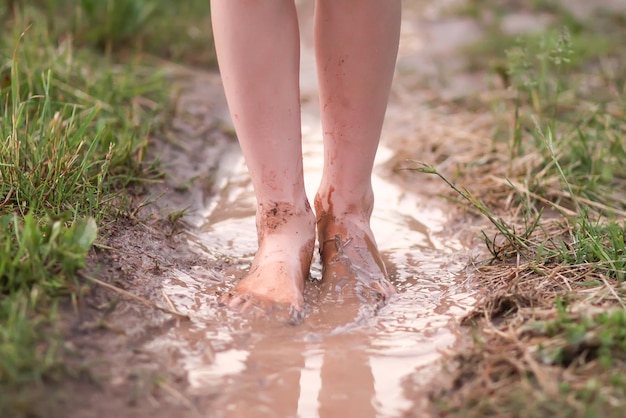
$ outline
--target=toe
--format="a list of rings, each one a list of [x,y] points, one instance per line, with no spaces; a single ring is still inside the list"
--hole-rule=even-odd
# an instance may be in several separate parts
[[[218,304],[221,306],[228,306],[233,297],[233,294],[229,292],[227,292],[219,297],[218,300]]]
[[[293,306],[291,306],[289,310],[289,318],[287,322],[290,325],[299,325],[303,322],[304,318],[304,312],[302,308],[299,309]]]
[[[373,290],[374,290],[384,297],[385,299],[386,297],[386,292],[383,286],[380,282],[373,282],[371,286]]]
[[[372,284],[372,288],[380,294],[384,300],[386,300],[396,293],[396,289],[391,283],[386,280],[380,280],[382,281],[377,281]]]
[[[244,300],[237,306],[240,306],[240,312],[243,314],[247,314],[253,311],[256,307],[254,300],[251,298],[246,299],[248,300]]]
[[[380,284],[384,290],[384,294],[385,298],[386,299],[397,293],[397,291],[395,287],[388,281],[384,281]]]
[[[299,294],[295,301],[290,305],[290,310],[292,310],[296,312],[302,312],[304,308],[304,300],[303,295]]]
[[[245,306],[247,302],[249,302],[248,298],[238,295],[237,296],[231,297],[228,303],[228,307],[232,309],[236,309],[242,306],[243,305]]]

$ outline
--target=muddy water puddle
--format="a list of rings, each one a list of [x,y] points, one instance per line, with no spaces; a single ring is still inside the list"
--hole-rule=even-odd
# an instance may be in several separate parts
[[[473,302],[472,292],[462,272],[468,261],[468,253],[459,242],[449,238],[442,230],[447,220],[441,208],[425,205],[418,196],[380,177],[374,178],[378,197],[373,228],[399,294],[376,312],[355,305],[324,302],[319,296],[316,281],[321,277],[319,259],[312,266],[312,277],[305,290],[306,310],[303,322],[295,325],[280,320],[239,316],[219,306],[217,300],[249,266],[255,251],[254,201],[243,163],[238,161],[226,179],[223,193],[207,207],[206,222],[186,232],[192,249],[222,267],[213,271],[192,268],[186,272],[179,272],[165,282],[162,288],[178,310],[192,315],[192,322],[179,324],[151,343],[150,350],[171,352],[172,359],[186,374],[194,394],[214,397],[212,416],[342,416],[346,414],[359,417],[396,416],[413,405],[415,399],[407,397],[404,386],[406,379],[414,377],[416,370],[423,369],[421,377],[426,384],[440,355],[439,350],[453,345],[457,337],[457,319],[468,311]],[[305,135],[305,168],[310,173],[320,168],[321,149],[315,134]],[[387,153],[384,148],[379,155],[383,159]]]
[[[483,36],[480,25],[469,17],[446,17],[441,7],[463,3],[463,0],[430,1],[406,0],[397,70],[373,183],[376,199],[372,227],[398,293],[383,308],[369,308],[347,303],[328,302],[320,294],[321,265],[316,257],[305,290],[305,312],[302,322],[291,322],[288,316],[243,316],[218,305],[218,297],[229,290],[248,269],[256,249],[254,198],[245,165],[235,141],[222,141],[206,153],[191,151],[171,163],[174,168],[187,164],[187,178],[201,177],[204,158],[219,160],[209,193],[191,187],[192,210],[186,219],[188,227],[182,232],[194,257],[199,263],[168,272],[161,289],[175,309],[190,315],[191,321],[168,322],[169,328],[160,328],[141,349],[168,359],[170,369],[177,370],[190,389],[179,395],[195,400],[181,403],[202,417],[396,417],[411,409],[413,416],[429,416],[418,412],[425,405],[428,386],[440,369],[442,352],[460,342],[459,319],[471,310],[477,292],[465,270],[476,249],[454,229],[452,204],[433,199],[432,184],[422,186],[417,176],[410,187],[389,169],[408,149],[428,160],[427,149],[444,143],[453,153],[462,153],[464,140],[486,140],[470,132],[476,124],[485,122],[475,114],[451,116],[449,111],[438,113],[428,106],[432,98],[456,98],[484,88],[476,74],[464,74],[462,57],[454,52],[461,44],[474,41]],[[323,154],[309,22],[302,27],[302,112],[305,182],[310,199],[321,177]],[[198,138],[214,128],[203,124],[209,114],[224,113],[225,105],[222,97],[205,110],[206,99],[218,96],[208,77],[192,83],[181,102],[185,113],[200,121],[200,127],[189,135]],[[507,16],[509,24],[516,27],[526,25],[523,14]],[[302,0],[300,12],[310,15],[312,2]],[[172,207],[184,207],[187,202],[172,202]],[[200,150],[211,146],[200,143]]]
[[[458,335],[458,318],[466,314],[473,304],[473,291],[463,271],[468,262],[470,252],[445,229],[448,222],[445,206],[437,205],[385,178],[380,168],[395,153],[382,145],[377,157],[377,167],[373,182],[377,197],[372,226],[398,293],[387,305],[377,309],[346,303],[329,302],[320,297],[318,282],[322,274],[319,260],[315,258],[305,292],[306,309],[303,322],[295,324],[282,319],[258,317],[230,312],[218,304],[219,295],[228,290],[248,268],[256,249],[254,198],[244,162],[235,147],[222,156],[220,164],[229,166],[216,180],[220,190],[193,219],[193,223],[185,233],[191,250],[208,260],[213,269],[190,266],[186,271],[178,271],[164,281],[163,290],[176,309],[191,315],[192,321],[179,323],[148,344],[147,351],[168,352],[173,366],[183,371],[191,387],[191,394],[211,398],[211,412],[199,411],[203,415],[222,417],[357,416],[362,417],[397,416],[420,401],[405,388],[417,379],[425,384],[437,373],[441,350],[454,345]],[[304,160],[308,193],[313,193],[321,175],[323,153],[318,118],[311,104],[305,106],[303,121]]]
[[[396,158],[396,148],[388,139],[401,134],[393,126],[406,125],[405,103],[395,103],[392,97],[383,140],[377,156],[373,185],[376,196],[372,227],[398,293],[383,307],[364,307],[347,302],[340,303],[327,301],[320,294],[321,265],[317,256],[311,269],[311,279],[305,286],[305,312],[302,321],[295,323],[286,316],[274,317],[242,315],[219,306],[219,296],[230,289],[249,267],[257,246],[254,213],[255,203],[249,176],[237,146],[234,142],[223,147],[213,181],[213,193],[194,199],[201,202],[187,219],[187,229],[183,231],[191,251],[209,262],[170,273],[163,283],[162,290],[174,308],[191,316],[191,321],[179,321],[151,340],[143,349],[161,355],[167,353],[171,368],[178,370],[190,386],[189,395],[196,399],[206,399],[196,411],[199,416],[222,417],[394,417],[425,404],[426,392],[416,393],[416,387],[426,387],[440,368],[441,351],[454,346],[460,334],[459,319],[473,307],[475,292],[465,270],[472,253],[450,228],[452,211],[445,203],[402,186],[388,169],[387,162]],[[321,176],[323,157],[313,58],[308,28],[304,27],[302,59],[302,113],[305,183],[311,200]],[[414,60],[415,35],[410,22],[404,22],[404,37],[399,60],[400,67]],[[415,79],[400,68],[395,91],[402,93]]]

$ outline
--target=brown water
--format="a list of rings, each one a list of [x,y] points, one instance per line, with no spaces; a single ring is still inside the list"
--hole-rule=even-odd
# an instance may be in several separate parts
[[[347,414],[360,417],[393,416],[412,406],[415,399],[408,398],[403,386],[407,378],[415,379],[415,370],[425,369],[419,376],[426,383],[436,369],[425,367],[435,365],[440,356],[439,350],[454,345],[458,332],[457,321],[473,304],[472,289],[461,272],[468,262],[468,250],[442,230],[448,220],[440,207],[427,204],[416,195],[379,176],[373,178],[378,199],[373,222],[373,228],[389,268],[392,280],[399,292],[388,304],[377,311],[361,308],[357,305],[329,303],[319,299],[315,282],[320,276],[320,265],[317,259],[312,269],[312,281],[307,284],[305,295],[307,309],[302,324],[295,325],[272,319],[242,317],[217,305],[218,295],[234,284],[234,279],[247,269],[256,248],[253,196],[241,157],[232,157],[232,169],[223,179],[223,193],[210,202],[203,217],[206,221],[186,233],[193,249],[223,268],[212,271],[193,270],[193,274],[179,272],[162,286],[178,310],[191,314],[192,322],[182,322],[151,343],[149,350],[174,352],[173,359],[185,373],[194,393],[215,397],[213,416],[341,416]],[[321,150],[316,129],[305,130],[306,168],[309,173],[320,167]],[[389,151],[382,147],[379,157],[382,161]]]
[[[195,400],[181,403],[198,416],[219,417],[397,417],[410,410],[418,417],[426,403],[428,385],[441,368],[442,351],[455,346],[461,334],[458,320],[472,308],[476,291],[465,269],[476,248],[458,237],[472,234],[470,226],[455,218],[452,204],[434,197],[445,185],[426,181],[417,174],[409,180],[391,170],[405,156],[436,160],[430,150],[439,147],[449,154],[462,151],[466,141],[490,141],[489,136],[472,134],[477,125],[489,125],[489,119],[470,113],[463,115],[434,107],[448,99],[478,92],[485,86],[480,74],[467,74],[457,48],[480,38],[482,29],[473,19],[444,14],[445,7],[463,0],[431,1],[405,0],[397,71],[373,181],[376,198],[372,227],[398,293],[381,309],[327,301],[319,293],[320,263],[316,258],[305,291],[305,313],[302,321],[295,323],[287,317],[244,317],[217,304],[220,294],[229,290],[248,268],[256,248],[254,198],[246,168],[235,141],[227,139],[228,120],[218,78],[214,75],[194,76],[181,96],[174,128],[199,143],[174,144],[183,150],[170,159],[173,177],[199,178],[212,170],[212,185],[193,185],[187,195],[166,194],[164,208],[192,207],[183,234],[192,254],[179,270],[167,270],[165,281],[157,285],[176,309],[190,315],[191,321],[160,321],[140,349],[168,361],[189,389],[178,398]],[[302,19],[302,102],[304,165],[308,193],[314,193],[321,175],[323,157],[311,38],[310,20],[312,0],[299,3]],[[531,19],[521,13],[504,16],[502,24],[512,32],[535,30],[546,24],[546,17]],[[208,134],[211,145],[201,139]]]
[[[409,189],[390,171],[388,162],[397,157],[400,137],[405,143],[414,123],[410,113],[423,107],[424,95],[406,95],[419,77],[433,67],[412,71],[415,62],[439,51],[424,47],[423,30],[416,31],[415,14],[418,6],[405,11],[398,71],[373,180],[376,199],[372,227],[398,293],[384,307],[378,308],[326,301],[318,294],[321,269],[318,259],[314,259],[310,282],[306,283],[304,320],[298,324],[277,318],[243,316],[218,305],[219,295],[231,288],[249,266],[256,249],[254,198],[245,165],[235,142],[224,142],[219,153],[219,164],[215,170],[213,193],[196,193],[195,203],[184,234],[192,251],[209,262],[172,272],[164,281],[162,289],[176,309],[191,316],[191,321],[179,321],[152,339],[142,350],[168,355],[170,366],[189,382],[190,395],[207,399],[207,410],[197,411],[200,416],[231,417],[329,417],[344,416],[367,417],[394,417],[409,409],[423,405],[424,394],[415,394],[415,387],[428,384],[440,367],[441,350],[454,346],[460,333],[458,321],[473,306],[475,291],[464,272],[471,254],[450,227],[453,210],[443,200],[433,200],[432,194],[419,194],[419,180]],[[309,26],[303,25],[302,96],[304,166],[308,193],[314,193],[321,176],[323,154]],[[204,95],[191,85],[183,96],[189,114],[198,113],[192,105],[203,100]],[[448,27],[447,31],[466,30],[465,21]],[[302,3],[300,12],[304,15],[310,14],[310,5]],[[439,49],[453,48],[444,44],[436,44]]]

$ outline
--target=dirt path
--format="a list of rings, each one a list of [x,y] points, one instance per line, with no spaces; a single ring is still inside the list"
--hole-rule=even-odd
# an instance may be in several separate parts
[[[452,205],[437,196],[445,187],[427,176],[395,170],[413,157],[440,164],[463,149],[463,141],[490,141],[475,132],[484,132],[488,119],[456,112],[432,103],[477,91],[481,81],[462,72],[463,65],[454,52],[460,45],[480,37],[480,28],[469,19],[441,19],[440,8],[419,7],[406,1],[398,68],[375,172],[376,203],[373,228],[399,294],[378,312],[327,304],[319,295],[320,260],[315,260],[305,294],[307,309],[303,324],[295,326],[278,321],[243,318],[218,306],[217,297],[230,288],[247,268],[255,251],[254,200],[245,167],[232,133],[218,75],[176,70],[180,95],[166,135],[158,141],[158,151],[168,176],[165,182],[151,189],[151,196],[160,198],[110,239],[115,251],[102,253],[97,263],[108,266],[100,275],[108,281],[154,303],[189,315],[190,320],[180,319],[97,288],[79,324],[73,324],[74,344],[99,390],[77,387],[80,400],[72,399],[72,416],[230,417],[323,416],[391,417],[425,406],[425,389],[440,368],[441,351],[460,343],[459,319],[471,309],[475,294],[465,268],[472,257],[474,231]],[[322,169],[322,150],[310,30],[307,23],[303,24],[302,107],[306,182],[309,193],[314,192]],[[310,5],[301,5],[302,22],[310,21]],[[181,210],[187,211],[183,221],[177,220]]]

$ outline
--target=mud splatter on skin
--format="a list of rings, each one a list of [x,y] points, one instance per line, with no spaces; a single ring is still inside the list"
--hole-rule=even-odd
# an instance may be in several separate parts
[[[324,293],[321,281],[305,284],[306,310],[304,320],[298,327],[288,327],[273,318],[284,306],[260,318],[244,316],[218,305],[217,300],[250,265],[258,244],[255,228],[256,205],[248,174],[232,134],[220,131],[219,126],[231,126],[217,75],[195,73],[182,95],[175,137],[181,141],[162,140],[157,143],[168,173],[164,183],[151,186],[151,195],[165,195],[153,207],[160,215],[191,206],[183,230],[169,238],[150,232],[144,223],[124,225],[124,245],[117,239],[110,245],[118,249],[119,261],[105,261],[103,273],[111,283],[126,283],[130,291],[165,307],[164,294],[176,309],[193,315],[194,321],[165,322],[162,314],[123,300],[104,320],[114,328],[132,330],[126,337],[106,330],[95,319],[87,332],[82,327],[71,341],[92,367],[97,366],[96,379],[68,389],[67,400],[75,412],[54,415],[81,418],[88,416],[155,418],[214,416],[335,416],[390,417],[404,416],[407,409],[422,414],[427,391],[412,385],[411,381],[426,386],[439,372],[440,350],[452,348],[461,332],[456,321],[470,310],[475,292],[466,273],[466,248],[473,248],[470,239],[459,241],[458,231],[474,220],[455,219],[450,227],[451,203],[434,198],[443,192],[436,181],[420,180],[418,188],[413,176],[399,176],[392,161],[405,161],[432,142],[451,144],[449,149],[457,150],[458,132],[465,131],[471,119],[456,119],[430,112],[420,102],[425,94],[412,90],[431,60],[410,50],[402,59],[407,70],[398,75],[398,94],[392,96],[388,134],[378,155],[382,157],[372,180],[379,202],[370,222],[389,274],[399,293],[379,310],[353,296],[337,303],[342,294]],[[308,190],[315,190],[322,175],[323,155],[317,97],[316,74],[312,50],[303,49],[304,171]],[[301,272],[313,251],[313,234],[293,251],[292,259],[300,258],[292,271]],[[193,186],[181,191],[179,179],[204,179],[210,171],[214,185],[209,189]],[[429,52],[432,45],[414,30],[406,34],[423,51]],[[89,304],[98,308],[98,320],[109,307],[97,299]],[[321,265],[315,256],[313,275],[319,279]],[[330,243],[324,254],[329,257],[336,244]],[[347,254],[356,242],[354,238],[343,250]],[[343,245],[353,236],[340,234]],[[357,281],[353,289],[369,287]],[[312,8],[314,2],[302,2],[303,6]],[[446,62],[458,58],[448,53]],[[220,114],[224,121],[213,122]],[[114,303],[120,298],[110,293]],[[157,389],[152,384],[165,381]],[[341,218],[342,212],[329,211]]]
[[[329,293],[328,297],[334,298],[333,293],[340,294],[342,298],[356,297],[364,303],[380,304],[396,293],[394,286],[390,283],[386,269],[374,240],[367,221],[371,212],[371,205],[364,204],[360,211],[355,205],[350,205],[346,211],[337,217],[333,212],[333,206],[331,198],[334,191],[332,186],[326,199],[328,209],[323,209],[322,198],[318,195],[315,201],[320,256],[322,261],[322,280],[323,292]]]
[[[267,230],[275,230],[282,225],[286,223],[288,219],[292,218],[294,215],[293,205],[285,202],[271,202],[266,204],[260,203],[258,207],[259,219],[258,223],[259,233],[265,232]]]
[[[259,203],[257,211],[257,228],[260,237],[262,237],[269,231],[273,231],[285,224],[296,216],[302,216],[311,212],[311,207],[306,199],[303,205],[304,210],[298,210],[294,208],[294,205],[286,202],[279,202]]]
[[[287,305],[298,311],[302,311],[304,304],[304,282],[308,277],[314,249],[315,240],[314,217],[309,205],[306,201],[298,208],[288,202],[265,202],[257,205],[256,219],[258,247],[249,271],[238,283],[233,290],[220,298],[220,303],[246,311],[259,307],[268,312],[274,309],[275,305]]]

